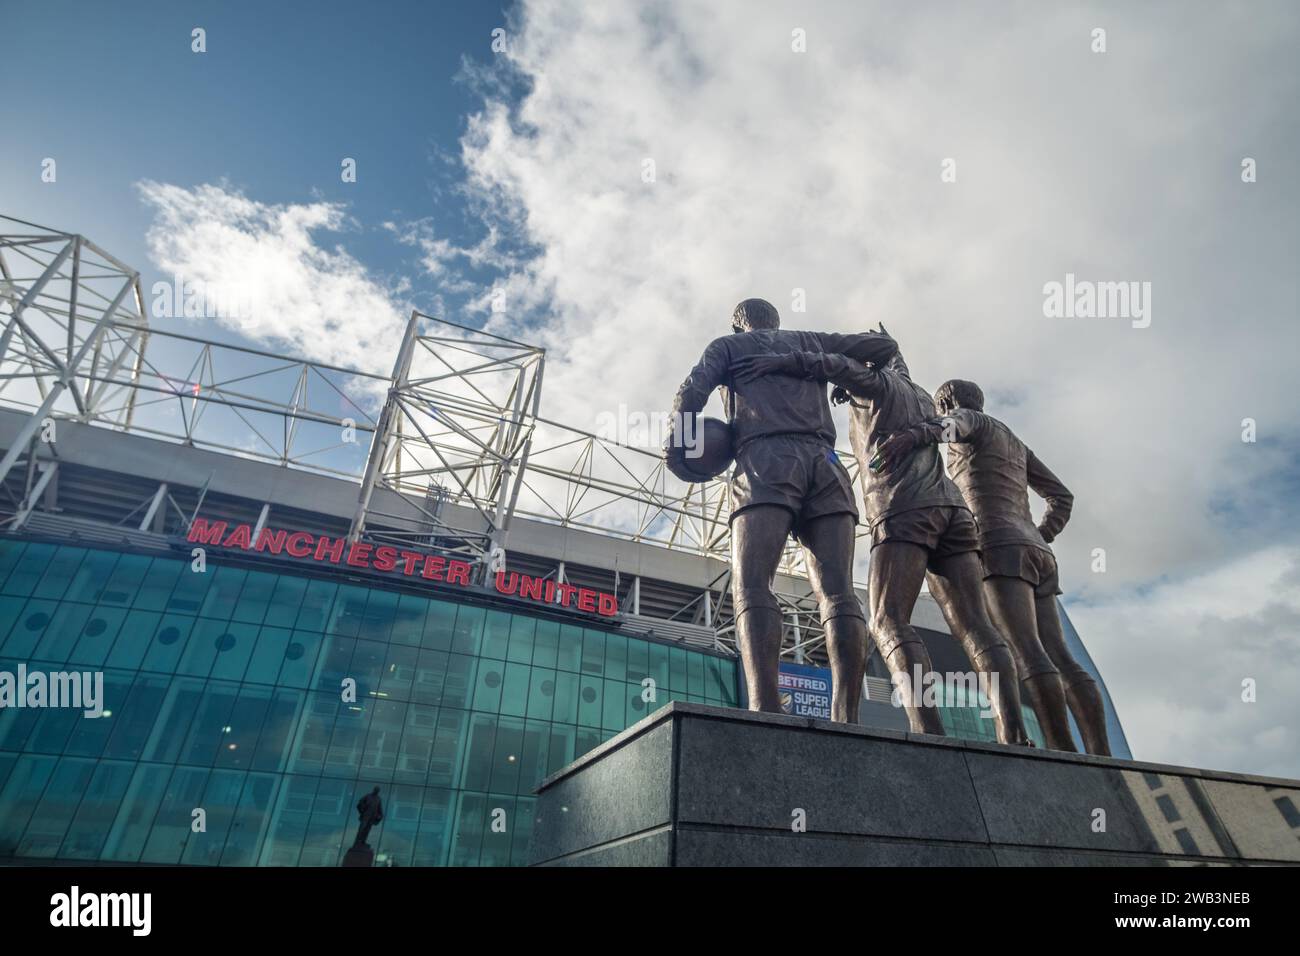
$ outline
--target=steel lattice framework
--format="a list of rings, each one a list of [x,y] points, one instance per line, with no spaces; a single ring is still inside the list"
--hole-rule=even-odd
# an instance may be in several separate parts
[[[86,238],[0,215],[0,405],[28,413],[18,437],[0,460],[0,484],[20,460],[28,466],[23,503],[0,527],[34,508],[57,462],[43,443],[43,431],[68,419],[360,482],[351,537],[420,543],[466,554],[488,567],[507,546],[512,515],[729,561],[729,498],[725,480],[690,485],[670,475],[656,449],[635,447],[540,416],[545,350],[502,336],[413,311],[390,375],[345,368],[150,327],[138,273]],[[815,646],[821,635],[806,595],[787,595],[795,642]],[[700,582],[714,608],[705,616],[726,644],[730,626],[721,617],[726,581]],[[801,553],[791,545],[779,570],[800,578],[807,577]],[[842,456],[852,473],[853,456]]]

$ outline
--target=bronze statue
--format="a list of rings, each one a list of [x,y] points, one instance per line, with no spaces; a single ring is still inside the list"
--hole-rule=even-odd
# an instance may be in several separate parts
[[[939,441],[949,442],[948,470],[978,521],[984,571],[984,589],[995,620],[1016,651],[1024,690],[1040,721],[1049,748],[1075,751],[1066,712],[1067,700],[1089,753],[1110,755],[1101,694],[1093,678],[1074,659],[1066,645],[1056,605],[1056,595],[1060,594],[1057,566],[1050,545],[1069,519],[1074,497],[1061,482],[1005,424],[983,412],[984,396],[976,383],[954,380],[942,384],[936,395],[939,418],[911,426],[888,439],[879,450],[884,468],[909,470],[915,456],[929,455]],[[1029,487],[1047,501],[1043,521],[1035,527],[1029,508]]]
[[[835,431],[823,383],[774,377],[740,383],[732,377],[732,365],[743,356],[787,354],[802,351],[842,353],[863,361],[885,362],[897,349],[894,340],[884,333],[839,334],[780,329],[777,309],[763,299],[748,299],[737,305],[732,318],[732,334],[713,340],[678,391],[673,408],[674,432],[664,448],[669,469],[691,481],[684,435],[695,434],[694,423],[714,389],[722,388],[735,456],[731,494],[732,594],[738,641],[752,709],[779,714],[778,673],[783,621],[771,584],[788,536],[792,533],[806,551],[810,583],[817,595],[833,677],[832,720],[857,722],[865,664],[866,627],[861,605],[853,591],[852,564],[857,512],[849,476],[834,452]]]
[[[852,357],[804,351],[785,355],[741,357],[732,368],[738,385],[753,381],[790,382],[794,380],[834,383],[836,400],[852,404],[850,440],[860,466],[860,477],[872,542],[869,576],[870,630],[883,659],[893,675],[930,674],[929,652],[909,622],[924,579],[950,627],[978,671],[994,676],[992,702],[1000,742],[1029,744],[1020,706],[1014,656],[988,616],[981,585],[982,574],[975,521],[955,484],[945,475],[937,448],[930,447],[889,472],[873,468],[874,449],[889,433],[933,419],[936,407],[929,393],[913,382],[900,353],[871,368]],[[913,731],[944,734],[938,709],[920,706],[914,695],[903,695]]]
[[[367,837],[372,827],[383,820],[383,812],[379,786],[375,786],[371,792],[363,796],[356,806],[359,817],[359,826],[353,846],[360,846],[367,845]]]

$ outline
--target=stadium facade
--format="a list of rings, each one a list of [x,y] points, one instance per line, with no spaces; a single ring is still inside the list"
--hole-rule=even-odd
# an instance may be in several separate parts
[[[150,329],[138,275],[84,237],[5,219],[0,249],[0,674],[100,675],[102,716],[13,694],[0,709],[0,863],[338,866],[355,832],[357,799],[380,786],[386,815],[370,839],[379,866],[512,865],[528,862],[535,786],[546,776],[673,699],[744,707],[728,599],[725,484],[683,486],[664,471],[655,454],[540,418],[542,350],[415,313],[387,377]],[[791,710],[813,714],[826,673],[822,634],[797,551],[790,551],[774,584],[788,618],[784,653]],[[971,670],[932,600],[924,594],[914,617],[940,672]],[[905,728],[877,657],[864,686],[863,723]],[[951,697],[943,714],[952,735],[993,739],[977,702]],[[1122,731],[1107,701],[1116,754],[1128,756]],[[1100,682],[1072,625],[1066,634]]]

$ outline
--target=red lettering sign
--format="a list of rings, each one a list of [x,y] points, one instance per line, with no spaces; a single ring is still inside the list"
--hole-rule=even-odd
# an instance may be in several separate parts
[[[494,577],[495,588],[500,594],[513,595],[539,603],[553,604],[558,603],[565,607],[576,606],[578,610],[610,617],[617,615],[617,600],[614,595],[592,589],[566,584],[558,584],[550,579],[544,579],[517,572],[500,571]]]
[[[471,585],[472,563],[465,560],[404,550],[387,545],[376,546],[362,542],[349,543],[344,537],[317,536],[307,532],[262,528],[254,541],[251,524],[238,524],[232,530],[228,522],[195,517],[186,539],[191,543],[295,557],[322,563],[340,564],[377,571],[397,573],[467,587]],[[617,597],[612,594],[516,572],[502,572],[495,574],[495,588],[498,593],[541,604],[555,604],[606,617],[614,617],[618,611]]]

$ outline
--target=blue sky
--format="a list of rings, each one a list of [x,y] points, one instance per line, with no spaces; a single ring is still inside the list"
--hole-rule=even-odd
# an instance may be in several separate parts
[[[489,61],[492,29],[505,25],[504,6],[487,2],[394,3],[306,2],[142,2],[119,5],[56,1],[5,3],[6,71],[24,79],[0,105],[0,126],[8,132],[0,156],[0,210],[31,222],[84,233],[142,272],[146,290],[159,271],[148,255],[144,236],[153,216],[134,186],[143,179],[183,186],[222,182],[260,202],[344,202],[353,221],[338,240],[378,275],[405,276],[417,284],[410,297],[421,302],[421,277],[411,248],[399,245],[379,224],[433,217],[440,234],[459,242],[475,242],[481,229],[466,221],[456,161],[467,115],[481,99],[461,75],[464,58]],[[58,183],[41,184],[38,171],[45,156],[57,159]],[[345,156],[357,160],[357,182],[342,183],[339,164]],[[207,53],[191,52],[191,29],[206,29]]]
[[[1077,496],[1072,522],[1055,544],[1071,614],[1109,686],[1136,753],[1154,760],[1300,775],[1300,529],[1294,504],[1300,431],[1292,386],[1300,339],[1300,60],[1300,9],[1287,0],[1241,4],[1004,2],[661,0],[652,7],[576,0],[519,0],[514,4],[169,3],[109,5],[6,0],[2,24],[10,95],[0,102],[0,212],[87,235],[152,279],[179,269],[189,278],[242,284],[258,311],[237,321],[154,323],[387,373],[411,304],[548,348],[543,414],[586,430],[616,408],[658,414],[710,339],[726,333],[733,303],[753,294],[770,299],[789,326],[854,332],[884,322],[901,343],[920,383],[969,378]],[[1070,274],[1089,281],[1151,283],[1151,322],[1045,315],[1044,287]],[[58,183],[39,182],[42,158],[58,160]],[[358,183],[340,182],[340,160],[357,159]],[[206,28],[208,53],[190,52],[192,27]],[[1240,700],[1245,678],[1260,682],[1257,703]],[[505,26],[507,50],[492,52],[492,29]],[[1244,420],[1256,422],[1257,441],[1242,441]]]

